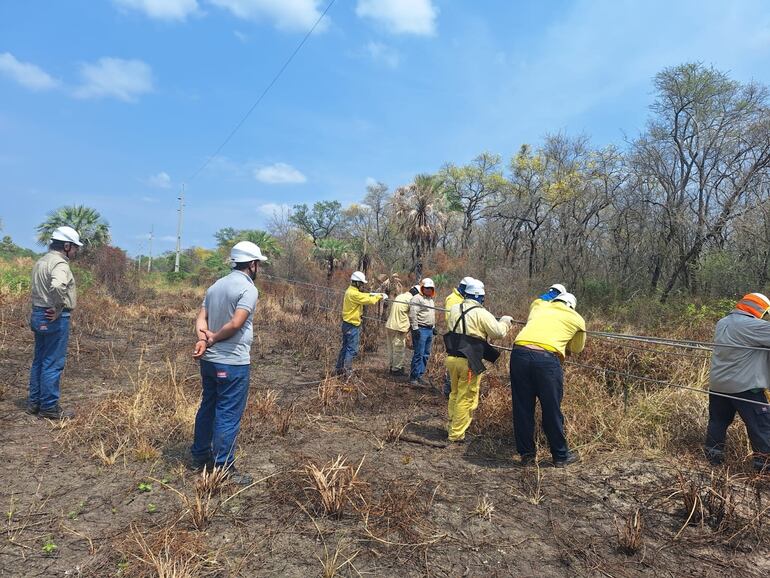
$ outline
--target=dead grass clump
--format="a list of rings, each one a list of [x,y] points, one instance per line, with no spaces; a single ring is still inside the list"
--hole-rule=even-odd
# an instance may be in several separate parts
[[[365,390],[365,384],[357,377],[354,375],[349,378],[331,376],[321,382],[318,386],[318,397],[322,411],[326,412],[331,409],[338,410],[346,410],[351,408],[358,401],[367,397]]]
[[[437,533],[437,529],[432,523],[431,509],[437,488],[431,493],[422,482],[416,484],[392,479],[379,496],[366,505],[362,512],[365,531],[369,539],[391,546],[423,546],[440,540],[443,536]]]
[[[312,462],[307,464],[304,469],[305,479],[308,484],[305,489],[315,507],[316,512],[323,515],[337,518],[341,518],[348,505],[353,505],[360,500],[363,481],[358,477],[365,458],[362,458],[357,466],[347,465],[345,457],[339,455],[336,459],[319,466]]]
[[[643,521],[640,508],[637,508],[625,521],[622,525],[618,525],[616,519],[616,526],[618,538],[618,542],[620,551],[628,555],[633,555],[641,549],[643,542],[642,537],[643,527]]]
[[[492,515],[495,509],[493,503],[489,498],[488,494],[484,494],[484,495],[478,498],[477,502],[476,507],[471,513],[479,517],[479,518],[491,521]]]
[[[127,537],[117,544],[115,550],[121,556],[117,566],[120,570],[120,576],[127,578],[195,578],[215,575],[223,570],[216,553],[208,552],[202,535],[177,528],[172,523],[156,531],[149,531],[132,524]],[[111,568],[103,567],[93,575],[112,575],[116,565],[110,561]]]
[[[285,409],[280,409],[274,414],[273,418],[275,433],[280,436],[285,436],[289,431],[294,418],[295,410],[294,406],[292,405]]]
[[[502,377],[488,372],[484,374],[482,385],[482,392],[485,388],[483,383],[486,382],[486,392],[480,396],[479,407],[474,413],[471,426],[472,432],[482,435],[501,438],[512,436],[512,416],[511,393],[509,383],[503,381]]]
[[[90,454],[105,466],[113,465],[120,457],[132,456],[139,461],[152,461],[160,456],[160,448],[170,440],[179,440],[186,436],[193,423],[198,405],[198,396],[183,386],[187,380],[181,376],[180,368],[170,361],[163,365],[142,368],[142,376],[134,380],[134,390],[129,393],[112,394],[94,403],[90,410],[77,416],[70,425],[59,432],[58,438],[66,447],[76,450],[82,448],[90,449]]]

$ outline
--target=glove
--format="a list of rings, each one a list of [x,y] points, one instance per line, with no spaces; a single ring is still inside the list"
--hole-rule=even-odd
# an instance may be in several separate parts
[[[513,320],[511,316],[505,315],[501,317],[500,316],[500,321],[510,326],[513,324]]]
[[[432,334],[435,336],[438,335],[438,331],[436,327],[434,326],[432,330]]]
[[[387,301],[388,299],[388,295],[385,293],[380,293],[381,296],[383,301]]]

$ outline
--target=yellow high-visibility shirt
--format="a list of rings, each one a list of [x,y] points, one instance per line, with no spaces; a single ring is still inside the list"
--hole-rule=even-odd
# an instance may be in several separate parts
[[[463,310],[468,311],[465,316],[466,329],[465,334],[471,336],[483,339],[498,339],[506,336],[510,328],[508,324],[497,320],[494,316],[476,301],[472,299],[466,299],[462,302]],[[450,332],[457,324],[457,333],[463,333],[462,322],[458,323],[461,313],[460,304],[456,304],[450,310],[447,315],[447,327]]]
[[[581,315],[562,302],[537,299],[531,306],[527,323],[515,338],[515,345],[537,345],[549,351],[559,353],[563,358],[568,350],[571,353],[578,353],[583,350],[585,343],[585,322]]]
[[[447,296],[445,300],[445,308],[448,312],[455,305],[459,304],[463,302],[465,298],[460,294],[456,287],[449,296]]]
[[[410,329],[409,310],[409,305],[412,295],[409,291],[397,295],[390,305],[390,310],[388,319],[386,323],[386,328],[401,332],[406,332]]]
[[[356,326],[360,326],[363,306],[377,303],[382,299],[381,295],[361,291],[352,285],[349,286],[344,295],[342,311],[342,320]]]

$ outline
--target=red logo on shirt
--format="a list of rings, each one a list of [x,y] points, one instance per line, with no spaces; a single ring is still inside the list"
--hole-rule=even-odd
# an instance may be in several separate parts
[[[227,378],[227,372],[225,371],[217,371],[217,378]]]

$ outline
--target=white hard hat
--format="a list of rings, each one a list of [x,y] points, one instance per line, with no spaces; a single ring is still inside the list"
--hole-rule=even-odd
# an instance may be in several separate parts
[[[230,252],[230,260],[232,264],[256,261],[265,261],[268,259],[262,253],[259,247],[255,243],[248,241],[241,241],[234,245]]]
[[[84,244],[80,241],[80,237],[78,233],[74,228],[67,226],[61,226],[54,230],[51,236],[51,240],[55,240],[72,243],[78,246],[82,246]]]
[[[472,279],[466,286],[465,293],[468,296],[478,296],[485,295],[485,290],[484,283],[481,281],[476,279]]]
[[[368,282],[367,281],[364,273],[359,271],[354,271],[356,272],[353,272],[350,278],[351,282],[356,281],[364,283]]]
[[[558,294],[567,293],[566,287],[561,284],[557,283],[548,288],[550,289],[549,290],[555,289],[560,293]]]
[[[570,308],[575,309],[576,307],[576,297],[572,293],[564,292],[555,297],[552,301],[560,301],[564,303],[570,307]]]
[[[421,282],[422,287],[425,288],[435,288],[435,284],[431,278],[424,278]]]
[[[474,281],[474,278],[469,276],[465,276],[467,277],[462,278],[460,282],[460,285],[466,285],[466,286],[473,281]]]

